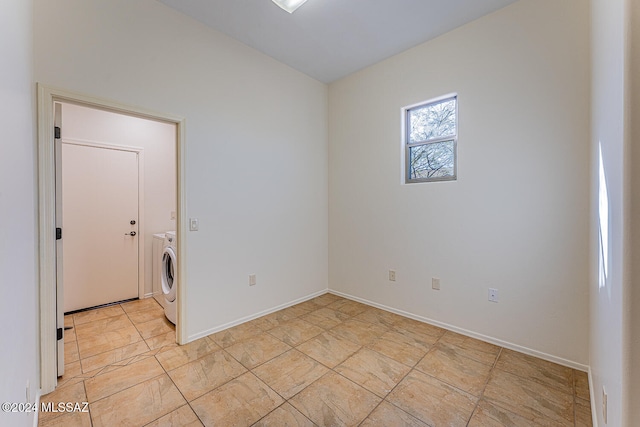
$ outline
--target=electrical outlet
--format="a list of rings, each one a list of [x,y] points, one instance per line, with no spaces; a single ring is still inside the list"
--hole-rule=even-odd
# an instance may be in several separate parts
[[[256,275],[254,274],[250,274],[249,277],[249,286],[253,286],[256,285]]]
[[[438,278],[432,278],[432,289],[435,290],[440,290],[440,279]]]
[[[608,397],[604,386],[603,385],[602,394],[602,411],[604,423],[607,424],[607,419],[608,407],[607,409],[608,401]]]
[[[389,270],[389,281],[396,281],[396,271],[394,270]]]
[[[488,300],[491,302],[495,302],[495,303],[499,302],[498,291],[497,289],[493,288],[489,288],[488,296]]]

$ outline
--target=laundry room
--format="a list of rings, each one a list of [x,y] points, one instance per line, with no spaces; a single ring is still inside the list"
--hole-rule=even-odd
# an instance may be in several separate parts
[[[57,182],[57,227],[62,228],[62,263],[63,302],[65,314],[132,299],[151,299],[145,305],[150,312],[162,314],[163,300],[158,262],[154,263],[154,236],[176,230],[177,193],[176,148],[176,125],[70,103],[57,103],[56,108],[61,131],[56,150]],[[157,307],[150,306],[153,295],[159,303]]]

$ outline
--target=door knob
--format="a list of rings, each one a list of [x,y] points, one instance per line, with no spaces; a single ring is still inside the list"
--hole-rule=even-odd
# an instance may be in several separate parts
[[[125,233],[125,237],[127,235],[133,236],[136,236],[137,233],[134,231],[132,231],[128,233]]]

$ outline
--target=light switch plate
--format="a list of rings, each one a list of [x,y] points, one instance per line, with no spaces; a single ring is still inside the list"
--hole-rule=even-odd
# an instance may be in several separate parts
[[[199,220],[196,218],[190,218],[189,221],[189,227],[190,231],[198,231],[199,227]]]

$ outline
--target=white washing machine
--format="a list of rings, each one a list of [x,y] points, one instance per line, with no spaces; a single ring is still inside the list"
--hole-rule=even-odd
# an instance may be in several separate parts
[[[177,241],[175,231],[173,232],[166,232],[163,246],[162,259],[161,284],[165,302],[164,306],[165,310],[165,315],[169,321],[175,324],[177,315],[176,301],[178,281],[177,280]]]
[[[164,247],[165,233],[159,233],[157,234],[153,234],[152,251],[152,290],[153,296],[160,305],[164,308],[165,306],[165,298],[162,289],[162,281],[161,277],[162,273],[162,260]]]

